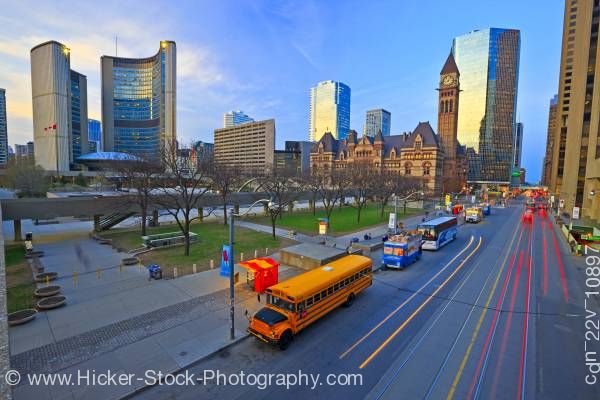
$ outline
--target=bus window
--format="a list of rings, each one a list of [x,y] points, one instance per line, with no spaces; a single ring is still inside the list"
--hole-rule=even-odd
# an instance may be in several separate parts
[[[268,295],[267,302],[279,308],[293,312],[295,311],[295,309],[294,304],[277,297],[272,295]]]
[[[423,227],[418,230],[422,233],[423,239],[428,240],[435,240],[436,237],[435,228],[427,228]]]

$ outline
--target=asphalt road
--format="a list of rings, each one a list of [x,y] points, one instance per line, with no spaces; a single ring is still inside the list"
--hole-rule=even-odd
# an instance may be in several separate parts
[[[402,271],[381,271],[374,274],[374,285],[359,296],[351,308],[340,308],[298,335],[289,349],[283,352],[250,338],[182,371],[195,377],[212,376],[214,370],[223,374],[300,374],[319,374],[319,381],[315,386],[309,378],[288,388],[276,384],[277,375],[264,389],[251,384],[215,384],[214,379],[183,386],[155,386],[135,396],[144,399],[280,398],[377,399],[461,399],[470,398],[517,399],[526,398],[549,399],[600,399],[599,384],[587,385],[584,345],[585,313],[585,260],[569,256],[564,240],[546,217],[536,216],[533,224],[522,224],[520,220],[523,205],[517,204],[505,209],[494,208],[492,215],[479,224],[460,226],[458,239],[436,252],[426,252],[419,262]],[[328,374],[355,374],[336,377],[340,381],[358,380],[358,384],[327,384]],[[587,309],[599,312],[597,297],[587,302]],[[588,349],[600,350],[597,340],[588,343]]]

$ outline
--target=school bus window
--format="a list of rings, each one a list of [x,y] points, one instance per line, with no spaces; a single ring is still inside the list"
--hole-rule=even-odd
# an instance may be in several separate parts
[[[325,290],[321,292],[321,298],[323,298],[327,296],[327,290]]]
[[[279,308],[284,309],[290,311],[295,311],[295,308],[293,303],[287,301],[273,295],[269,294],[267,297],[267,302]]]
[[[329,295],[333,294],[333,287],[329,287],[327,291],[328,292],[328,296]]]

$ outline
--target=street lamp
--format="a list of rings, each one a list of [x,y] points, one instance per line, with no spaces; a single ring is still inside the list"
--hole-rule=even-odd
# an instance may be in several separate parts
[[[395,219],[394,224],[397,225],[397,221],[396,223],[397,217],[397,204],[398,198],[396,194],[394,193],[393,192],[394,200],[394,213]],[[399,199],[402,201],[402,200],[406,200],[416,194],[420,194],[423,198],[425,192],[421,191],[416,191],[414,192],[413,192],[403,198]],[[396,228],[394,228],[394,232],[396,232]]]
[[[250,205],[244,213],[236,214],[233,207],[230,209],[229,218],[229,248],[230,252],[228,261],[229,265],[229,280],[230,302],[230,339],[235,340],[234,323],[234,257],[234,216],[242,217],[248,214],[256,204],[261,203],[266,204],[269,209],[272,205],[272,201],[269,199],[260,199]]]

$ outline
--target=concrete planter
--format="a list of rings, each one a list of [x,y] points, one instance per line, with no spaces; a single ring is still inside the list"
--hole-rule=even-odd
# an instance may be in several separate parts
[[[24,324],[36,318],[37,310],[33,309],[26,309],[18,311],[8,314],[8,326],[14,326]]]
[[[35,281],[38,282],[42,282],[51,281],[57,279],[59,273],[55,272],[43,272],[45,273],[40,273],[35,275]]]
[[[138,257],[129,257],[122,259],[121,263],[123,264],[121,265],[137,265],[140,261]]]
[[[66,297],[64,296],[50,296],[52,297],[47,297],[42,299],[38,301],[36,305],[38,309],[43,310],[48,310],[60,307],[66,304]]]
[[[47,297],[54,296],[60,293],[61,287],[62,286],[55,285],[53,286],[49,286],[36,289],[34,293],[36,297]]]
[[[44,255],[44,251],[40,250],[35,250],[25,254],[25,258],[28,259],[43,257]]]

